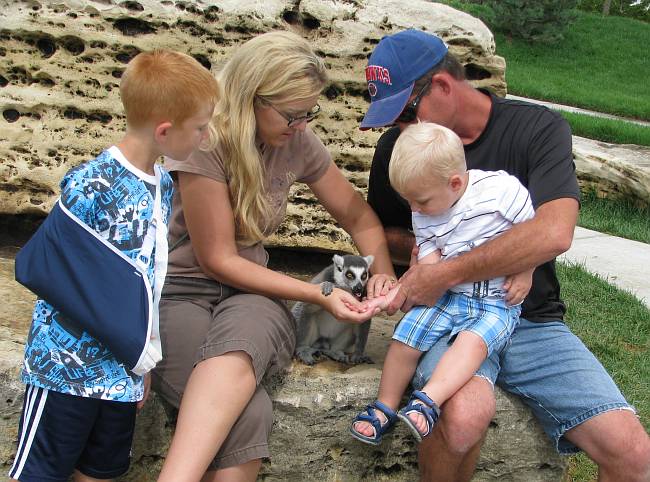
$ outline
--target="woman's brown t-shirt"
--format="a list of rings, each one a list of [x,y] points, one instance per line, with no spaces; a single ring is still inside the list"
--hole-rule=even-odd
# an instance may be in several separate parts
[[[325,173],[331,164],[331,157],[322,143],[308,127],[303,131],[297,131],[289,139],[286,144],[280,147],[261,146],[260,151],[264,167],[266,194],[276,214],[269,224],[266,234],[267,236],[275,232],[284,219],[290,186],[297,181],[309,184],[319,180]],[[181,162],[165,158],[165,168],[172,174],[179,171],[201,175],[222,183],[228,182],[221,156],[218,147],[211,151],[197,151],[185,161]],[[189,240],[179,244],[169,255],[168,276],[185,276],[207,278],[201,269]],[[173,200],[172,215],[169,226],[169,245],[173,246],[187,231],[179,192],[176,188]],[[252,246],[238,245],[238,253],[244,258],[265,267],[269,257],[260,241]]]

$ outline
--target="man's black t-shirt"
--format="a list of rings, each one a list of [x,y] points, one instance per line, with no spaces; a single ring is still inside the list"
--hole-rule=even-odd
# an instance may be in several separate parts
[[[464,147],[468,168],[487,170],[504,170],[517,177],[529,191],[535,208],[546,202],[561,198],[580,199],[572,153],[571,131],[565,120],[559,115],[544,107],[525,102],[503,99],[481,90],[483,94],[491,96],[492,109],[485,129],[478,139]],[[393,147],[399,134],[399,128],[393,127],[382,135],[376,148],[370,172],[368,201],[378,215],[384,226],[395,226],[411,229],[411,212],[407,203],[389,186],[388,167]],[[538,322],[562,319],[566,307],[560,298],[560,289],[555,270],[555,262],[551,261],[540,266],[534,271],[532,288],[523,304],[522,317]]]

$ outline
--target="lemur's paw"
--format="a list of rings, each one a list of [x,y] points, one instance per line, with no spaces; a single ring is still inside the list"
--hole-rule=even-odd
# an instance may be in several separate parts
[[[332,293],[334,288],[334,284],[332,282],[326,281],[321,283],[321,291],[324,296],[328,296]]]
[[[352,364],[374,364],[373,360],[369,356],[365,355],[358,355],[354,354],[349,357],[349,363]]]
[[[316,353],[310,350],[308,351],[296,351],[294,357],[303,363],[310,366],[315,364],[317,360],[313,355]]]

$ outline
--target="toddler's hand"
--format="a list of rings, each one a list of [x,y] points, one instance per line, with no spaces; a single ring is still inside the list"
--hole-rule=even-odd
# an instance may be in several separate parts
[[[409,263],[409,267],[418,264],[418,261],[419,247],[415,242],[414,245],[411,251]]]
[[[514,306],[522,303],[530,290],[532,283],[532,276],[533,270],[528,270],[528,271],[508,276],[504,284],[504,288],[507,292],[506,296],[506,300],[509,305]]]
[[[395,297],[399,290],[399,285],[395,285],[394,287],[389,290],[386,294],[370,299],[365,300],[362,304],[365,309],[377,313],[380,311],[386,311],[391,302]]]
[[[137,410],[143,409],[142,408],[147,400],[150,392],[151,380],[151,374],[152,373],[148,372],[144,375],[144,394],[142,400],[138,401],[136,406]]]

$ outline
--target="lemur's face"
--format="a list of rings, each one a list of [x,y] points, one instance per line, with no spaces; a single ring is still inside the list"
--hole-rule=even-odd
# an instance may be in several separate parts
[[[369,268],[373,260],[372,256],[363,257],[352,255],[339,256],[335,254],[334,259],[334,282],[337,287],[344,289],[350,292],[360,299],[365,293],[365,288],[370,275]]]

